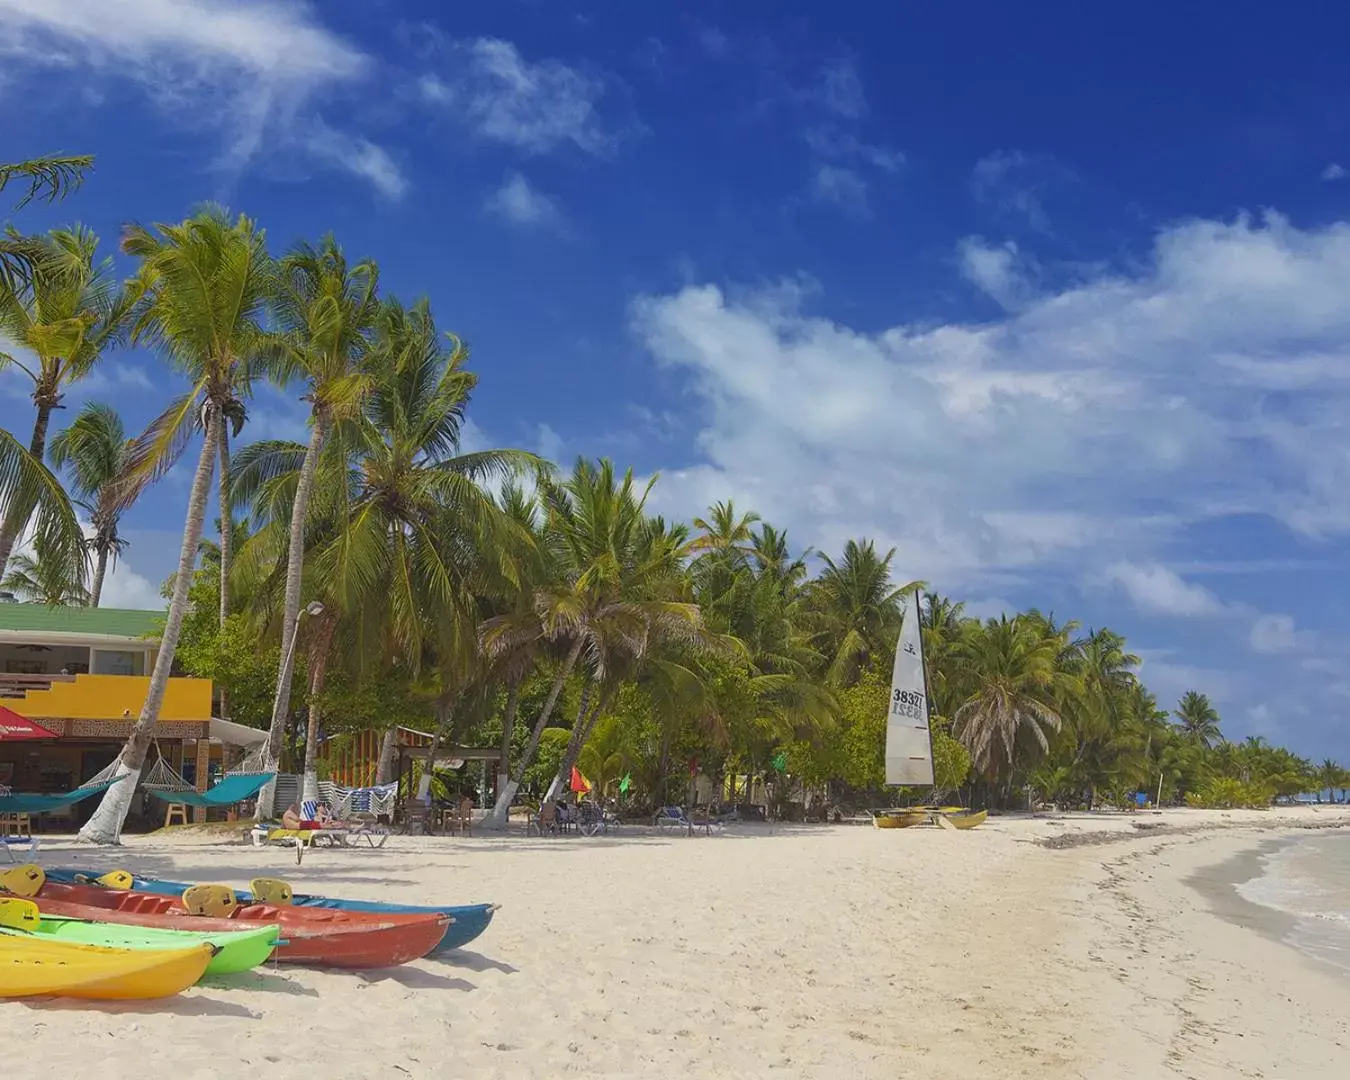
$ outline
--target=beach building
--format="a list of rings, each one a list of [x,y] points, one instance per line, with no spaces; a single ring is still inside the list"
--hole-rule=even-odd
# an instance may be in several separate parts
[[[0,601],[0,705],[53,731],[54,739],[0,741],[0,785],[27,792],[58,793],[72,790],[114,761],[145,701],[164,612],[103,608],[61,607]],[[154,737],[166,761],[188,781],[203,790],[220,767],[222,746],[212,739],[212,682],[204,679],[173,676],[169,681]],[[47,820],[48,827],[61,829],[76,825],[91,813],[96,801],[68,809],[66,820]],[[145,812],[156,813],[153,803]]]

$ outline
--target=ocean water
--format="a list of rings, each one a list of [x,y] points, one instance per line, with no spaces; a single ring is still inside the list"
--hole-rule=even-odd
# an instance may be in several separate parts
[[[1338,968],[1350,978],[1350,833],[1337,830],[1314,835],[1284,844],[1262,856],[1262,873],[1237,887],[1239,894],[1247,901],[1281,912],[1293,921],[1286,937],[1290,944]]]

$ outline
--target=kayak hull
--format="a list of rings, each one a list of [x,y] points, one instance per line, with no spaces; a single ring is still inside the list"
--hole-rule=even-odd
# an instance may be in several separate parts
[[[279,927],[272,925],[213,931],[171,929],[96,921],[100,909],[88,908],[84,917],[57,915],[48,909],[42,913],[38,928],[31,933],[39,940],[124,949],[183,949],[202,944],[213,945],[217,950],[206,969],[207,976],[230,975],[249,970],[266,962],[276,948],[279,936]]]
[[[101,1001],[148,1000],[172,996],[192,986],[205,972],[212,957],[213,947],[203,942],[184,949],[118,949],[48,940],[37,937],[0,936],[0,998],[14,998],[58,996]]]
[[[450,920],[441,914],[360,913],[248,904],[240,906],[226,919],[191,915],[171,896],[47,881],[34,899],[43,912],[105,922],[180,930],[219,932],[259,926],[274,926],[283,941],[274,951],[277,961],[353,969],[369,969],[396,966],[425,956],[440,943]]]
[[[310,894],[299,894],[292,898],[292,906],[373,914],[444,914],[453,920],[442,939],[430,955],[438,955],[465,946],[483,933],[492,921],[497,905],[487,903],[467,905],[406,905],[375,901],[349,900]],[[189,886],[184,883],[136,876],[131,887],[137,891],[177,897]],[[45,871],[49,879],[74,884],[92,872],[71,868],[50,868]],[[241,903],[252,903],[252,895],[245,890],[235,890]]]

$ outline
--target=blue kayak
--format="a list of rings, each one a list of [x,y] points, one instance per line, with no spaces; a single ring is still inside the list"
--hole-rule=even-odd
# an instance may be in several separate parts
[[[439,945],[428,955],[435,956],[466,945],[484,932],[490,923],[498,905],[484,904],[453,906],[427,906],[405,905],[374,901],[349,900],[306,894],[296,894],[291,901],[296,906],[374,913],[439,913],[449,915],[453,919]],[[131,888],[135,891],[179,897],[190,885],[183,883],[135,876]],[[44,868],[47,879],[55,882],[73,884],[91,882],[98,872],[93,870],[67,867]],[[253,903],[252,894],[245,890],[235,890],[239,903]]]

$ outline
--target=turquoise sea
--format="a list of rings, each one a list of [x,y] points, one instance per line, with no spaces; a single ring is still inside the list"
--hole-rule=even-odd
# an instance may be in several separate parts
[[[1293,841],[1262,855],[1262,874],[1236,887],[1246,901],[1279,911],[1293,920],[1287,939],[1290,944],[1338,968],[1350,978],[1350,830],[1319,833]]]

